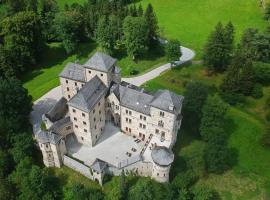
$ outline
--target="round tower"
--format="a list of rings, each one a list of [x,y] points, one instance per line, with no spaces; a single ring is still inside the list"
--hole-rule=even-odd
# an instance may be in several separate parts
[[[169,180],[169,174],[171,165],[174,160],[174,156],[173,152],[169,148],[162,146],[157,146],[152,150],[151,155],[153,161],[152,178],[159,182],[163,182],[161,183],[168,182]]]

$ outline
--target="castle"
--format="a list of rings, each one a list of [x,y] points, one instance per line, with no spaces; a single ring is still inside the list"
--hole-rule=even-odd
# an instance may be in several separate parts
[[[50,111],[43,115],[43,127],[35,136],[38,142],[39,147],[42,152],[44,164],[48,167],[59,167],[65,165],[102,184],[103,177],[107,174],[119,176],[122,172],[132,172],[142,176],[149,176],[159,182],[167,182],[169,178],[170,167],[174,159],[174,155],[171,149],[175,144],[180,127],[182,118],[181,112],[182,104],[184,97],[167,90],[160,90],[155,93],[148,93],[141,88],[123,81],[121,83],[121,71],[117,64],[117,60],[103,53],[98,52],[83,65],[75,63],[68,63],[60,75],[60,80],[63,96]]]

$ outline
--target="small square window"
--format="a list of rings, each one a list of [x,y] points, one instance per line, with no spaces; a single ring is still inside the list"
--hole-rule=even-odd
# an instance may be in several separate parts
[[[98,106],[100,106],[100,102],[99,101]]]
[[[97,128],[95,124],[95,130]]]
[[[78,128],[78,125],[75,125],[75,128]]]
[[[93,115],[95,112],[95,108],[93,111]]]
[[[144,115],[144,121],[146,121],[146,117]]]
[[[87,133],[87,131],[88,130],[84,129],[84,132]]]
[[[84,139],[82,136],[81,138],[82,142]]]
[[[75,86],[77,86],[77,82],[75,82]]]
[[[83,121],[83,124],[86,125],[86,123],[87,122]]]
[[[74,120],[77,121],[77,119],[78,118],[74,117]]]
[[[94,118],[94,123],[96,120],[96,118]]]
[[[82,116],[85,117],[85,113],[82,113]]]
[[[103,76],[103,74],[101,73],[102,78]]]
[[[91,71],[89,69],[88,73],[91,74]]]
[[[165,115],[165,113],[161,111],[160,112],[160,116],[164,117]]]
[[[128,110],[126,110],[126,114],[128,114]]]
[[[129,111],[129,115],[132,115],[132,113],[133,112]]]
[[[68,95],[68,99],[70,99],[70,95]]]
[[[69,91],[69,87],[67,87],[67,91]]]
[[[99,114],[101,114],[101,110],[99,110]]]
[[[66,83],[68,83],[68,80],[66,80]]]
[[[73,113],[76,113],[76,110],[74,109],[72,109]]]

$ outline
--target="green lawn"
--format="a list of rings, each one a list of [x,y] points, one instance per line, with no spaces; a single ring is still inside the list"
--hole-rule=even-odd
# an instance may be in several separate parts
[[[219,21],[226,23],[232,21],[236,28],[236,36],[238,39],[243,30],[249,27],[263,29],[267,26],[263,18],[263,12],[259,5],[259,0],[142,0],[141,2],[144,6],[151,2],[156,12],[162,31],[166,37],[179,39],[185,46],[195,49],[200,56],[201,50],[209,34],[217,23]]]
[[[58,76],[68,62],[73,62],[78,61],[82,64],[94,54],[98,49],[97,45],[93,43],[87,43],[81,44],[77,50],[77,52],[72,55],[67,55],[64,50],[60,43],[51,43],[48,47],[42,56],[40,64],[34,70],[30,71],[22,76],[23,86],[28,89],[29,93],[35,101],[53,88],[59,85],[59,78]],[[133,69],[138,71],[138,75],[161,65],[167,62],[163,52],[162,48],[158,48],[146,54],[138,61],[133,61],[131,58],[124,54],[119,54],[115,56],[119,60],[118,64],[122,71],[122,76],[128,77]]]
[[[265,111],[263,107],[265,102],[265,97],[258,100],[249,97],[246,104],[237,108],[231,107],[228,112],[225,123],[226,132],[230,133],[229,145],[237,152],[237,161],[232,170],[229,171],[222,175],[213,175],[205,176],[203,165],[203,153],[204,143],[198,140],[195,136],[191,135],[189,131],[182,128],[174,150],[176,157],[172,170],[173,176],[184,168],[183,164],[188,168],[193,168],[200,177],[198,184],[206,184],[217,190],[223,199],[243,200],[250,199],[262,199],[268,194],[270,194],[269,182],[270,178],[270,150],[262,146],[260,141],[266,130],[266,125],[264,119]],[[203,66],[199,64],[183,67],[175,68],[162,74],[160,77],[150,81],[144,85],[147,90],[156,90],[160,88],[166,88],[181,94],[184,90],[184,88],[188,81],[200,80],[212,88],[212,91],[215,91],[213,86],[218,86],[222,79],[222,75],[217,75],[209,77],[206,73]],[[270,86],[264,89],[264,94],[269,94]]]

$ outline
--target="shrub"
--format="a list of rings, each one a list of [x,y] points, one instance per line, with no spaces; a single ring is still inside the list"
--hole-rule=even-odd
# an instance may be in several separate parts
[[[258,82],[264,85],[269,85],[270,83],[270,64],[258,62],[256,63],[254,63],[254,69],[253,67],[254,73],[254,77],[255,75],[256,82]]]
[[[266,100],[265,105],[266,110],[267,109],[270,109],[270,94]]]
[[[217,199],[215,192],[215,191],[205,186],[197,186],[192,189],[193,199],[196,200],[213,200]]]
[[[255,84],[255,85],[252,91],[251,96],[256,99],[258,99],[263,97],[263,88],[261,84]]]
[[[221,94],[222,99],[226,102],[231,105],[242,104],[245,102],[245,96],[241,94],[237,93],[223,92]]]
[[[270,148],[270,128],[268,128],[267,132],[264,134],[261,140],[261,144],[266,147]]]
[[[134,69],[134,71],[133,69],[130,73],[130,75],[135,75],[139,74],[139,70]]]
[[[270,121],[270,112],[268,112],[266,116],[266,119],[269,123]]]

